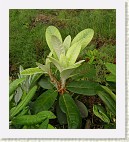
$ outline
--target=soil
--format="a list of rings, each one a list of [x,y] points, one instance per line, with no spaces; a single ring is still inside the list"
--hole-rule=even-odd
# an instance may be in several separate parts
[[[93,39],[92,42],[96,45],[96,49],[100,49],[99,48],[109,44],[110,45],[116,45],[116,40],[114,39],[110,39],[100,38],[96,38],[98,39]]]
[[[88,110],[88,117],[84,119],[83,118],[82,125],[83,129],[102,129],[102,122],[99,118],[94,115],[93,110],[93,105],[98,104],[105,105],[103,103],[98,96],[89,96],[91,97],[85,96],[81,96],[79,100],[87,106]]]
[[[32,18],[30,25],[31,28],[35,27],[38,23],[49,24],[50,25],[54,25],[54,26],[62,28],[62,27],[66,27],[67,25],[66,21],[61,20],[57,18],[57,16],[52,15],[48,15],[40,14],[38,15],[34,18]]]

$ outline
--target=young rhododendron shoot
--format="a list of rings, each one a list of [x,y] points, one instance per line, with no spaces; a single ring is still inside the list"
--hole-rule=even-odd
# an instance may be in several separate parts
[[[49,26],[46,30],[46,34],[45,32],[46,37],[46,41],[50,50],[50,54],[47,56],[45,65],[40,64],[42,63],[37,63],[35,64],[39,67],[27,69],[21,72],[22,75],[30,75],[39,73],[48,74],[52,83],[56,86],[57,90],[60,94],[64,94],[66,91],[66,82],[71,76],[72,72],[82,64],[85,60],[76,61],[80,53],[90,42],[92,40],[94,33],[93,29],[85,29],[77,34],[73,39],[74,40],[71,40],[71,36],[69,35],[63,40],[61,35],[59,31],[56,27],[52,26]],[[57,80],[57,79],[54,75],[51,68],[51,64],[52,64],[56,67],[60,74],[60,80]]]

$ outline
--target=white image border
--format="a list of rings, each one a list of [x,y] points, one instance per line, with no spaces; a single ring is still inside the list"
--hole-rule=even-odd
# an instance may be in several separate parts
[[[1,48],[0,56],[1,60],[0,61],[0,66],[1,68],[0,73],[1,77],[0,82],[1,86],[0,93],[0,137],[3,138],[93,138],[125,138],[125,2],[121,0],[117,1],[113,0],[91,0],[86,2],[86,0],[67,0],[63,1],[57,0],[52,0],[46,1],[40,0],[32,1],[20,0],[22,1],[13,0],[9,2],[5,0],[1,6],[0,7],[0,14],[2,21],[1,19],[0,26],[0,50]],[[116,85],[117,90],[116,91],[117,96],[116,111],[116,129],[67,129],[61,130],[63,129],[51,130],[44,130],[16,129],[9,129],[9,104],[8,102],[9,98],[8,94],[9,90],[9,9],[116,9],[116,66],[116,72],[117,76]]]

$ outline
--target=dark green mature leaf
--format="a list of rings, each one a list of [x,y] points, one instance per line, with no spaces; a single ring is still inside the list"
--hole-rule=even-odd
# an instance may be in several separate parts
[[[37,113],[41,111],[47,110],[52,106],[56,99],[58,94],[56,91],[52,90],[47,90],[47,91],[40,95],[37,99],[32,105],[31,109],[32,113],[36,114]]]
[[[106,111],[102,106],[98,105],[94,105],[93,108],[93,113],[103,121],[109,124],[110,123],[110,119],[108,117],[106,113]]]
[[[51,81],[47,79],[49,78],[42,78],[38,83],[42,88],[47,89],[52,89],[53,87],[53,85],[49,82]]]
[[[109,85],[111,90],[114,92],[116,92],[116,82],[108,82]]]
[[[116,75],[116,64],[111,63],[107,63],[105,64],[108,70],[114,75]]]
[[[114,100],[112,99],[110,95],[102,91],[98,91],[97,93],[98,95],[102,100],[111,112],[115,115],[116,115],[116,104]]]
[[[104,129],[116,129],[116,123],[108,123],[110,124],[105,124],[104,127]]]
[[[116,101],[116,95],[112,92],[113,91],[108,88],[109,87],[104,86],[101,85],[102,88],[111,96],[114,101]]]
[[[69,123],[67,121],[67,119],[66,114],[62,111],[59,105],[59,101],[56,106],[56,110],[57,118],[61,126],[62,125]]]
[[[57,129],[55,127],[50,124],[49,123],[47,129]]]
[[[37,82],[42,75],[43,74],[35,74],[31,77],[33,78],[31,79],[29,88],[31,88],[35,85],[36,85]]]
[[[59,105],[61,109],[65,114],[66,112],[68,124],[68,128],[73,129],[80,128],[81,124],[81,116],[79,110],[76,105],[74,101],[70,95],[68,94],[62,94],[64,95],[60,96],[59,101]]]
[[[71,76],[72,76],[72,79],[78,79],[85,78],[92,79],[96,77],[96,71],[93,65],[89,64],[85,62],[86,63],[84,63],[78,68],[74,70]]]
[[[14,96],[14,94],[13,94],[9,96],[9,102],[11,102]]]
[[[97,91],[102,90],[102,89],[98,83],[89,81],[81,80],[79,81],[74,81],[67,84],[66,88],[70,91],[74,93],[85,95],[90,96],[96,95]]]
[[[56,117],[52,112],[48,111],[43,111],[41,112],[37,113],[39,114],[33,115],[27,115],[19,116],[15,117],[12,121],[12,124],[17,125],[34,125],[42,122],[46,119],[55,119]]]
[[[47,119],[46,119],[40,124],[39,129],[47,129],[49,121],[48,117]]]
[[[25,107],[24,107],[20,113],[17,115],[20,116],[27,114],[29,110],[29,107],[27,106]]]
[[[112,82],[116,82],[116,76],[112,74],[110,74],[106,76],[106,80]]]
[[[35,94],[36,90],[37,90],[37,86],[34,86],[25,97],[15,108],[10,111],[10,118],[12,118],[17,114],[28,104]]]
[[[10,82],[9,89],[9,95],[11,95],[16,89],[17,88],[19,87],[17,86],[25,80],[25,78],[21,78],[19,79],[14,80],[11,84]]]
[[[87,108],[81,101],[75,100],[75,102],[77,106],[80,111],[82,118],[84,118],[88,117],[88,109]]]

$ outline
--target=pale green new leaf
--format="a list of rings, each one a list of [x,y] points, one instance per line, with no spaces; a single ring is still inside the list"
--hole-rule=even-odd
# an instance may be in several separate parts
[[[53,44],[51,38],[52,35],[56,36],[60,41],[61,42],[62,42],[62,38],[60,33],[58,29],[57,28],[53,26],[49,26],[46,30],[46,40],[49,47],[51,51],[55,58],[57,58],[56,54],[53,48]]]
[[[50,62],[49,58],[46,58],[46,60],[45,65],[49,65],[50,68],[50,66],[51,60]],[[47,57],[52,57],[52,53],[51,51]]]
[[[30,68],[26,69],[21,72],[22,75],[31,75],[39,73],[44,73],[43,70],[36,67],[37,68]]]
[[[24,69],[20,64],[19,68],[19,72],[23,71]]]
[[[40,63],[36,62],[36,64],[39,68],[43,70],[43,72],[48,73],[50,70],[50,66],[44,65]]]
[[[92,39],[94,34],[94,33],[93,29],[86,29],[78,33],[72,41],[72,45],[78,42],[79,42],[80,45],[81,43],[81,50],[83,50],[89,43]]]
[[[50,63],[52,62],[48,59],[50,58],[46,58],[46,60],[45,65],[49,65],[49,69],[50,67]],[[50,57],[51,57],[51,56],[50,55]]]
[[[55,65],[60,72],[62,71],[62,68],[59,62],[59,61],[52,57],[48,57],[51,62]]]
[[[61,79],[64,80],[68,79],[73,71],[74,71],[75,68],[70,69],[72,68],[68,69],[66,69],[61,72],[60,75]]]
[[[19,73],[21,73],[24,69],[20,64],[19,69]],[[26,77],[20,74],[18,74],[18,77],[21,78]]]
[[[67,57],[63,54],[61,54],[60,57],[59,61],[61,66],[63,66],[63,68],[67,68],[68,66],[68,62]]]
[[[75,68],[79,67],[84,60],[82,60],[78,62],[73,65],[69,66],[66,68],[64,68],[60,74],[60,77],[64,80],[68,79],[73,71],[75,70]]]
[[[86,60],[81,60],[77,62],[73,65],[75,65],[77,67],[81,65],[81,63],[82,63]]]
[[[65,39],[63,43],[64,48],[66,52],[67,52],[67,51],[69,48],[71,44],[71,36],[69,34]]]
[[[50,64],[51,62],[49,58],[46,58],[45,65],[49,70],[48,69],[48,73],[50,69]],[[47,57],[52,57],[52,53],[51,51]]]
[[[51,37],[52,45],[53,49],[56,54],[56,55],[58,58],[59,59],[61,54],[64,54],[65,56],[65,50],[62,43],[56,36],[52,35]]]
[[[75,44],[71,46],[68,50],[66,54],[66,56],[69,62],[69,65],[71,65],[75,63],[78,56],[81,50],[81,45],[77,43],[75,43]]]
[[[102,88],[112,97],[115,102],[116,100],[116,95],[112,92],[113,91],[108,88],[109,87],[104,86],[101,85]]]

